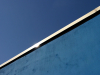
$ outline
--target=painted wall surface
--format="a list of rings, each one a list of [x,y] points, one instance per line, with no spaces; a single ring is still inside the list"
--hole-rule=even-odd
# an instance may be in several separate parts
[[[71,31],[63,35],[47,44],[41,47],[29,54],[19,59],[7,66],[1,69],[0,70],[0,75],[100,75],[100,15],[99,15],[85,23]]]

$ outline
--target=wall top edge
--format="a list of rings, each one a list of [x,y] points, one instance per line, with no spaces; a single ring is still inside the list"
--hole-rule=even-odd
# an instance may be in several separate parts
[[[49,36],[37,43],[25,50],[12,58],[0,65],[0,69],[1,68],[9,63],[23,55],[33,49],[38,48],[39,48],[40,45],[53,37],[54,37],[60,33],[66,30],[72,26],[73,26],[77,23],[81,21],[94,14],[100,10],[100,6],[98,6],[98,7],[88,13],[76,20],[62,28]]]

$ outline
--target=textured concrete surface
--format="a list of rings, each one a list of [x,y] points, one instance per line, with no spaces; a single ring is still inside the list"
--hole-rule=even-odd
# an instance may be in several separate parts
[[[49,43],[41,47],[29,54],[21,58],[7,66],[1,69],[0,70],[0,75],[100,75],[100,15],[99,15],[94,18],[80,26],[69,32],[63,35]]]

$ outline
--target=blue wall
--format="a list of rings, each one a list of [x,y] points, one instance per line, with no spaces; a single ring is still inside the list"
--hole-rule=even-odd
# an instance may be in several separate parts
[[[29,54],[21,58],[7,66],[1,69],[0,70],[0,75],[100,75],[100,15],[99,15],[94,18],[90,20],[82,25],[67,33],[54,40],[47,44],[41,47]]]

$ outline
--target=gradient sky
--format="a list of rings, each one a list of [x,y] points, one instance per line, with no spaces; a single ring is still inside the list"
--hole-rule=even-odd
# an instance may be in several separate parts
[[[75,20],[92,10],[100,5],[100,0],[0,0],[0,64],[8,60],[14,56],[28,48],[36,43],[40,41],[51,34],[65,26]]]

